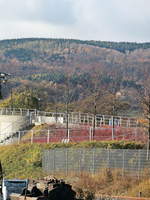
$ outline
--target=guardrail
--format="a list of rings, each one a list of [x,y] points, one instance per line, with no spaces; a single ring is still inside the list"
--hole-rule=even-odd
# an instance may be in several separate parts
[[[96,115],[88,113],[74,112],[65,113],[61,112],[49,112],[41,111],[34,109],[10,108],[0,108],[0,115],[25,115],[30,116],[31,120],[38,123],[52,123],[50,122],[56,123],[60,123],[64,124],[66,123],[73,124],[86,125],[90,126],[94,126],[94,122],[95,123],[95,127],[100,127],[106,125],[110,126],[129,127],[136,127],[138,126],[138,122],[137,118],[133,118],[126,116],[118,116],[104,115],[98,114]]]
[[[133,118],[125,116],[118,116],[104,115],[98,114],[96,115],[88,113],[74,112],[66,113],[52,112],[48,112],[38,111],[37,111],[35,116],[34,114],[36,113],[31,113],[34,115],[35,121],[36,122],[43,123],[47,123],[47,119],[49,118],[49,121],[56,122],[54,123],[59,123],[59,122],[64,124],[67,123],[67,119],[69,124],[73,124],[86,125],[93,126],[95,122],[95,127],[100,127],[104,125],[113,126],[114,123],[114,126],[125,127],[136,127],[138,126],[138,122],[137,118]],[[45,118],[45,119],[41,117],[44,116]]]
[[[36,114],[37,110],[35,109],[29,109],[15,108],[0,108],[0,115],[30,115],[28,114],[32,113]]]

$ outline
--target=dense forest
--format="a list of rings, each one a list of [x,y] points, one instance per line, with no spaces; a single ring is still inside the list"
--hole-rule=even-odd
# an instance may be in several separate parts
[[[2,82],[2,91],[4,99],[1,102],[1,106],[26,107],[33,107],[44,110],[52,111],[56,109],[65,111],[66,105],[69,105],[69,110],[72,111],[95,112],[105,114],[119,113],[124,114],[137,114],[141,110],[138,100],[138,95],[144,86],[145,81],[149,79],[150,69],[150,43],[109,42],[99,41],[87,41],[68,39],[52,39],[31,38],[25,39],[4,40],[0,41],[0,71],[12,74],[5,85]],[[119,93],[119,98],[115,95]]]

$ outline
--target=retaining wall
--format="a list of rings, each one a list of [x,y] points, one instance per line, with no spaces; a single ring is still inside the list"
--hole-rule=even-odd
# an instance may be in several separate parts
[[[11,116],[13,115],[0,115],[0,142],[1,142],[7,138],[11,137],[12,135],[18,131],[23,129],[30,125],[30,120],[29,116],[25,116],[15,115]]]

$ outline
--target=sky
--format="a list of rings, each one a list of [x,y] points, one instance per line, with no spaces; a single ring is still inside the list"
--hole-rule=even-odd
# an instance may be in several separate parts
[[[150,0],[81,0],[0,0],[0,40],[6,39],[35,37],[46,38],[64,38],[73,39],[90,40],[113,41],[146,42],[150,42]]]

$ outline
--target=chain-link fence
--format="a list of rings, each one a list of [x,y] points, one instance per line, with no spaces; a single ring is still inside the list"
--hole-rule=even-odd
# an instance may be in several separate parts
[[[127,128],[115,127],[112,133],[112,127],[106,127],[96,128],[93,131],[93,127],[90,127],[86,126],[88,127],[71,128],[67,129],[62,127],[63,128],[57,128],[43,129],[41,130],[37,129],[30,130],[18,131],[12,135],[5,139],[4,144],[11,143],[15,143],[17,142],[18,144],[23,142],[26,143],[44,143],[59,142],[66,143],[73,142],[94,141],[106,141],[115,140],[134,141],[146,143],[148,137],[145,133],[141,128]]]
[[[55,148],[57,149],[45,150],[43,153],[42,160],[42,164],[44,171],[52,173],[60,172],[64,172],[67,174],[70,172],[89,172],[93,173],[98,172],[103,169],[106,168],[113,169],[117,169],[121,170],[122,175],[125,175],[126,173],[130,173],[139,177],[144,175],[143,173],[145,169],[149,170],[150,164],[150,160],[147,159],[147,151],[145,150],[140,150],[118,149],[110,149],[94,148],[90,149],[82,148]]]

